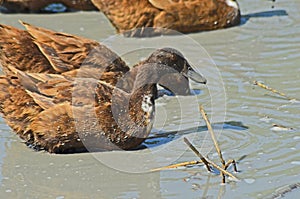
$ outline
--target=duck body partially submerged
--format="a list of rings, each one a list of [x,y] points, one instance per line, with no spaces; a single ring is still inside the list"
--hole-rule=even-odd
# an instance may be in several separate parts
[[[205,78],[195,72],[180,52],[171,48],[164,48],[156,50],[145,60],[139,63],[131,70],[121,58],[105,46],[95,41],[72,35],[52,31],[23,23],[27,30],[21,30],[5,25],[0,25],[0,63],[5,74],[0,77],[0,110],[8,125],[29,145],[36,149],[42,149],[52,153],[69,153],[91,151],[125,149],[132,149],[140,145],[150,133],[153,124],[157,91],[156,85],[161,84],[176,94],[186,95],[189,91],[188,77],[200,83],[206,83]]]

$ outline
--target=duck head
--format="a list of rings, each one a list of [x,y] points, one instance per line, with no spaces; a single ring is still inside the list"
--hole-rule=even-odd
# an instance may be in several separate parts
[[[144,63],[144,68],[149,68],[151,71],[149,74],[153,73],[153,75],[148,77],[147,81],[152,81],[156,80],[155,84],[156,83],[170,91],[176,95],[189,95],[190,93],[189,82],[188,78],[198,83],[206,84],[207,80],[200,74],[196,72],[184,57],[178,50],[171,48],[163,48],[157,50],[150,55],[148,59]],[[152,70],[157,70],[157,78],[154,74],[156,73]]]

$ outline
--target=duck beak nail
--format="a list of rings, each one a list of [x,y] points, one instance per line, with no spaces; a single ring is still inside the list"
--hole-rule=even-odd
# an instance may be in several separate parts
[[[187,77],[192,80],[198,83],[206,84],[207,82],[206,78],[205,78],[201,75],[193,70],[188,70],[186,76]]]

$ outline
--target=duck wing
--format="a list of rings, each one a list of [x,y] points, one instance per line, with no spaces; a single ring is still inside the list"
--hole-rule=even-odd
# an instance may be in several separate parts
[[[45,73],[62,74],[70,76],[77,76],[79,68],[84,67],[86,71],[89,67],[89,75],[94,74],[100,74],[104,71],[107,72],[126,73],[129,69],[125,62],[115,53],[105,46],[95,41],[81,37],[63,33],[60,33],[31,25],[27,23],[21,22],[26,27],[27,31],[4,25],[0,25],[0,43],[1,47],[0,54],[1,64],[5,72],[9,72],[8,67],[7,66],[11,65],[22,71],[34,73]],[[84,75],[86,77],[88,73],[81,73],[82,71],[79,72],[80,76]]]
[[[125,117],[115,118],[112,112],[113,104],[111,103],[122,104],[130,99],[129,94],[105,82],[96,80],[91,78],[79,78],[65,77],[61,75],[45,74],[34,74],[19,72],[18,78],[25,91],[42,110],[32,118],[25,130],[25,134],[30,135],[31,139],[26,141],[38,149],[44,149],[50,152],[61,153],[87,150],[85,144],[88,144],[88,150],[111,149],[118,147],[114,144],[124,138],[127,128],[128,123],[123,122],[124,126],[118,128],[118,119]],[[121,113],[126,115],[126,111]],[[115,112],[120,113],[119,109]]]
[[[55,74],[41,74],[43,73],[32,74],[19,71],[16,76],[10,75],[0,76],[0,109],[8,125],[23,139],[30,145],[37,149],[44,149],[50,152],[60,153],[86,151],[85,147],[81,141],[77,132],[82,127],[86,128],[91,131],[87,137],[91,137],[93,133],[101,133],[101,128],[97,128],[97,122],[96,118],[89,115],[94,113],[94,109],[95,97],[92,92],[92,87],[97,85],[96,80],[89,78],[76,80],[73,78]],[[111,102],[108,98],[111,95],[107,94],[102,96],[104,101]]]
[[[4,25],[0,24],[0,62],[5,73],[11,73],[7,66],[13,66],[22,71],[28,71],[36,73],[42,73],[46,72],[51,73],[55,73],[55,72],[49,63],[47,59],[40,51],[37,46],[33,43],[31,35],[27,31],[18,29],[11,26]]]
[[[47,74],[37,73],[33,74],[19,71],[17,75],[20,84],[26,92],[33,100],[35,103],[45,110],[55,105],[63,103],[69,103],[74,106],[81,106],[89,104],[94,104],[95,98],[95,89],[97,85],[98,81],[94,79],[90,78],[74,78],[56,74]]]
[[[52,67],[57,71],[61,73],[77,69],[83,66],[87,66],[92,67],[101,68],[105,71],[119,71],[126,72],[130,69],[121,58],[115,53],[105,46],[93,40],[88,39],[81,37],[69,34],[56,32],[42,28],[31,25],[27,23],[21,22],[25,27],[30,35],[34,38],[34,42],[49,61]]]
[[[39,105],[35,103],[34,99],[26,92],[21,84],[19,79],[16,76],[9,75],[5,76],[0,76],[0,111],[3,115],[8,125],[15,131],[19,134],[19,136],[25,140],[30,140],[32,135],[24,133],[25,129],[31,122],[33,118],[40,113],[43,109]]]
[[[74,69],[79,68],[84,60],[92,50],[94,48],[99,45],[96,41],[64,33],[60,33],[56,32],[46,29],[34,26],[24,22],[21,22],[24,26],[28,32],[33,38],[33,42],[37,45],[39,49],[48,60],[53,68],[60,73]]]
[[[61,102],[70,101],[71,96],[70,95],[70,90],[73,82],[68,81],[65,77],[61,75],[49,74],[36,73],[36,74],[27,73],[19,71],[17,75],[20,84],[26,92],[33,100],[39,106],[44,110],[48,109]]]

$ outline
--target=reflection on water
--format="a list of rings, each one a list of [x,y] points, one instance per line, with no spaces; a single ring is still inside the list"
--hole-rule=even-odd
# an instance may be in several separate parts
[[[271,196],[282,187],[299,184],[300,162],[299,150],[300,146],[300,105],[299,101],[289,101],[254,85],[253,80],[260,81],[286,94],[292,98],[300,99],[300,60],[299,45],[300,41],[299,12],[300,2],[296,0],[271,2],[255,0],[250,3],[245,0],[239,0],[245,22],[240,26],[228,29],[187,35],[202,45],[213,59],[220,70],[226,93],[226,109],[225,124],[218,124],[214,126],[219,135],[218,139],[226,160],[233,158],[239,160],[237,176],[243,181],[229,183],[221,187],[219,175],[209,173],[200,165],[150,173],[128,173],[112,169],[98,161],[100,156],[117,164],[126,157],[123,153],[52,155],[42,152],[35,152],[25,146],[20,139],[10,132],[9,128],[1,122],[0,127],[0,198],[142,198],[251,198],[262,198]],[[193,136],[192,141],[199,148],[204,147],[202,139],[207,138],[206,147],[212,144],[206,136],[206,130],[196,104],[191,104],[192,97],[163,96],[157,104],[157,118],[152,138],[144,142],[150,148],[130,152],[141,154],[151,151],[156,154],[156,161],[163,163],[172,160],[179,162],[196,160],[196,155],[180,142],[170,150],[162,150],[179,137]],[[1,15],[0,22],[17,26],[18,19],[52,29],[81,35],[101,41],[114,34],[114,29],[102,15],[93,11],[58,15]],[[209,93],[205,87],[198,88],[193,82],[193,88],[202,90],[196,101],[204,105],[208,115],[219,110],[212,110]],[[203,66],[196,60],[200,55],[192,48],[186,47],[183,54],[193,61],[201,72]],[[142,39],[129,39],[130,46],[119,44],[118,49],[121,54],[129,47],[140,47]],[[290,131],[272,131],[273,124],[294,128]],[[186,106],[184,113],[177,109],[180,98],[184,105],[191,103],[190,108]],[[299,195],[300,189],[295,187],[286,196],[291,197]],[[218,163],[218,155],[213,151],[207,150],[211,159]],[[176,44],[182,42],[181,37],[174,36]],[[126,57],[132,64],[136,61],[130,55]],[[136,164],[142,160],[130,161]],[[208,82],[209,87],[216,82]],[[178,134],[169,133],[179,130]],[[152,38],[151,42],[158,40]],[[277,9],[272,9],[272,4]],[[216,92],[214,97],[219,97]]]

